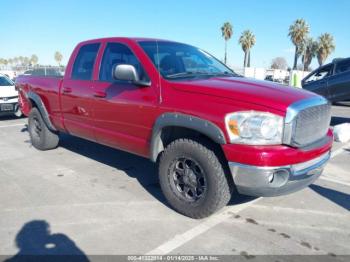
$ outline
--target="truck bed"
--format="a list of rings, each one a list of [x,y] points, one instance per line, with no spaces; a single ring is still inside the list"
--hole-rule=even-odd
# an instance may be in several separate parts
[[[22,99],[25,93],[32,92],[40,96],[41,99],[44,104],[47,111],[51,119],[54,118],[60,117],[59,93],[63,77],[55,76],[42,76],[20,75],[16,80],[16,88],[21,91],[19,92],[20,98],[20,103],[22,103],[22,110],[25,115],[28,116],[30,107],[27,103],[27,99]]]

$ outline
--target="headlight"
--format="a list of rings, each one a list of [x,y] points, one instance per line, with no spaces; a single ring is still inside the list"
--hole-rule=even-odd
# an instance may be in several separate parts
[[[262,145],[281,144],[282,140],[283,126],[284,118],[280,116],[265,112],[249,111],[245,112],[239,112],[233,113],[226,115],[225,120],[226,127],[231,143],[247,144],[252,145]]]

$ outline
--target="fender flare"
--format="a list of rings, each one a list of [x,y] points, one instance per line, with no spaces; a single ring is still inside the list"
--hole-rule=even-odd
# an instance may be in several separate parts
[[[28,91],[27,97],[28,99],[33,100],[37,107],[44,121],[48,128],[52,131],[57,131],[55,127],[52,124],[45,106],[40,97],[40,96],[35,93],[30,91],[29,93]]]
[[[164,150],[164,146],[161,140],[161,135],[163,127],[172,127],[170,126],[178,127],[182,127],[190,129],[198,132],[208,137],[218,144],[226,144],[226,140],[223,132],[218,126],[207,120],[202,119],[198,117],[193,116],[180,113],[165,113],[158,117],[155,123],[153,128],[150,149],[150,159],[154,162],[156,162],[158,154]]]

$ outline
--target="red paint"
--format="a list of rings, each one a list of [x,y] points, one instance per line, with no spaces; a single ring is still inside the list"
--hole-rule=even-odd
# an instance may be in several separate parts
[[[16,86],[20,89],[21,105],[24,114],[28,115],[31,106],[26,97],[26,93],[31,91],[39,95],[44,103],[53,124],[58,130],[149,158],[152,129],[158,116],[166,112],[179,112],[199,117],[212,122],[222,129],[228,142],[228,137],[224,124],[224,118],[227,113],[244,110],[256,110],[265,111],[284,116],[287,108],[293,102],[314,96],[314,94],[301,90],[270,83],[241,78],[214,78],[206,80],[193,80],[170,82],[160,77],[157,70],[137,42],[144,39],[136,38],[107,38],[87,41],[79,44],[74,50],[67,66],[65,75],[63,79],[44,77],[21,76],[17,79]],[[100,65],[105,47],[108,42],[118,42],[127,45],[137,57],[143,66],[151,80],[151,87],[141,87],[121,84],[116,85],[98,80]],[[252,146],[228,144],[222,146],[228,161],[261,166],[274,166],[292,164],[306,161],[318,156],[330,149],[332,144],[331,140],[332,134],[329,132],[330,142],[320,148],[306,151],[282,145],[278,146]],[[72,67],[80,47],[88,43],[101,43],[95,63],[92,81],[71,80]]]
[[[286,166],[303,162],[313,159],[327,152],[331,149],[333,140],[333,134],[330,129],[327,135],[329,139],[327,143],[320,147],[308,151],[304,151],[296,148],[292,148],[284,145],[268,146],[258,146],[236,145],[232,145],[228,144],[223,146],[224,151],[226,158],[230,161],[237,162],[242,164],[258,166]]]

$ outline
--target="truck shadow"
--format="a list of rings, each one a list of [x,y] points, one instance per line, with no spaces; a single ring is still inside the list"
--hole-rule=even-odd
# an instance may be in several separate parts
[[[158,182],[156,165],[147,159],[135,155],[119,150],[86,140],[65,134],[61,134],[59,146],[64,148],[70,151],[89,158],[93,160],[109,166],[118,170],[123,171],[129,176],[136,179],[150,194],[163,203],[165,203],[165,199],[162,194]]]
[[[337,191],[324,187],[313,184],[309,186],[312,190],[324,197],[328,199],[338,205],[346,209],[346,210],[350,211],[350,195],[348,194]]]
[[[149,160],[123,151],[115,149],[89,141],[79,138],[64,134],[60,135],[60,146],[70,151],[86,157],[119,170],[123,171],[129,176],[136,179],[151,195],[166,206],[169,207],[166,200],[161,191],[158,179],[158,174],[157,165]],[[256,198],[240,195],[236,195],[230,200],[230,205],[238,204],[250,201]]]
[[[10,115],[3,115],[1,116],[0,114],[0,121],[9,121],[16,120],[24,118],[23,116],[21,117],[17,117],[13,115],[14,116]]]
[[[332,105],[337,106],[350,107],[350,101],[344,101],[340,102],[336,102]]]
[[[15,262],[34,261],[38,262],[45,261],[71,261],[88,262],[89,260],[82,250],[76,245],[74,241],[70,239],[67,235],[60,233],[51,234],[50,229],[50,225],[44,220],[33,220],[24,224],[17,234],[15,240],[16,245],[19,250],[17,254],[12,257],[4,261],[7,262]]]
[[[345,123],[350,123],[350,118],[344,117],[337,117],[333,116],[331,119],[331,126],[333,126]]]

